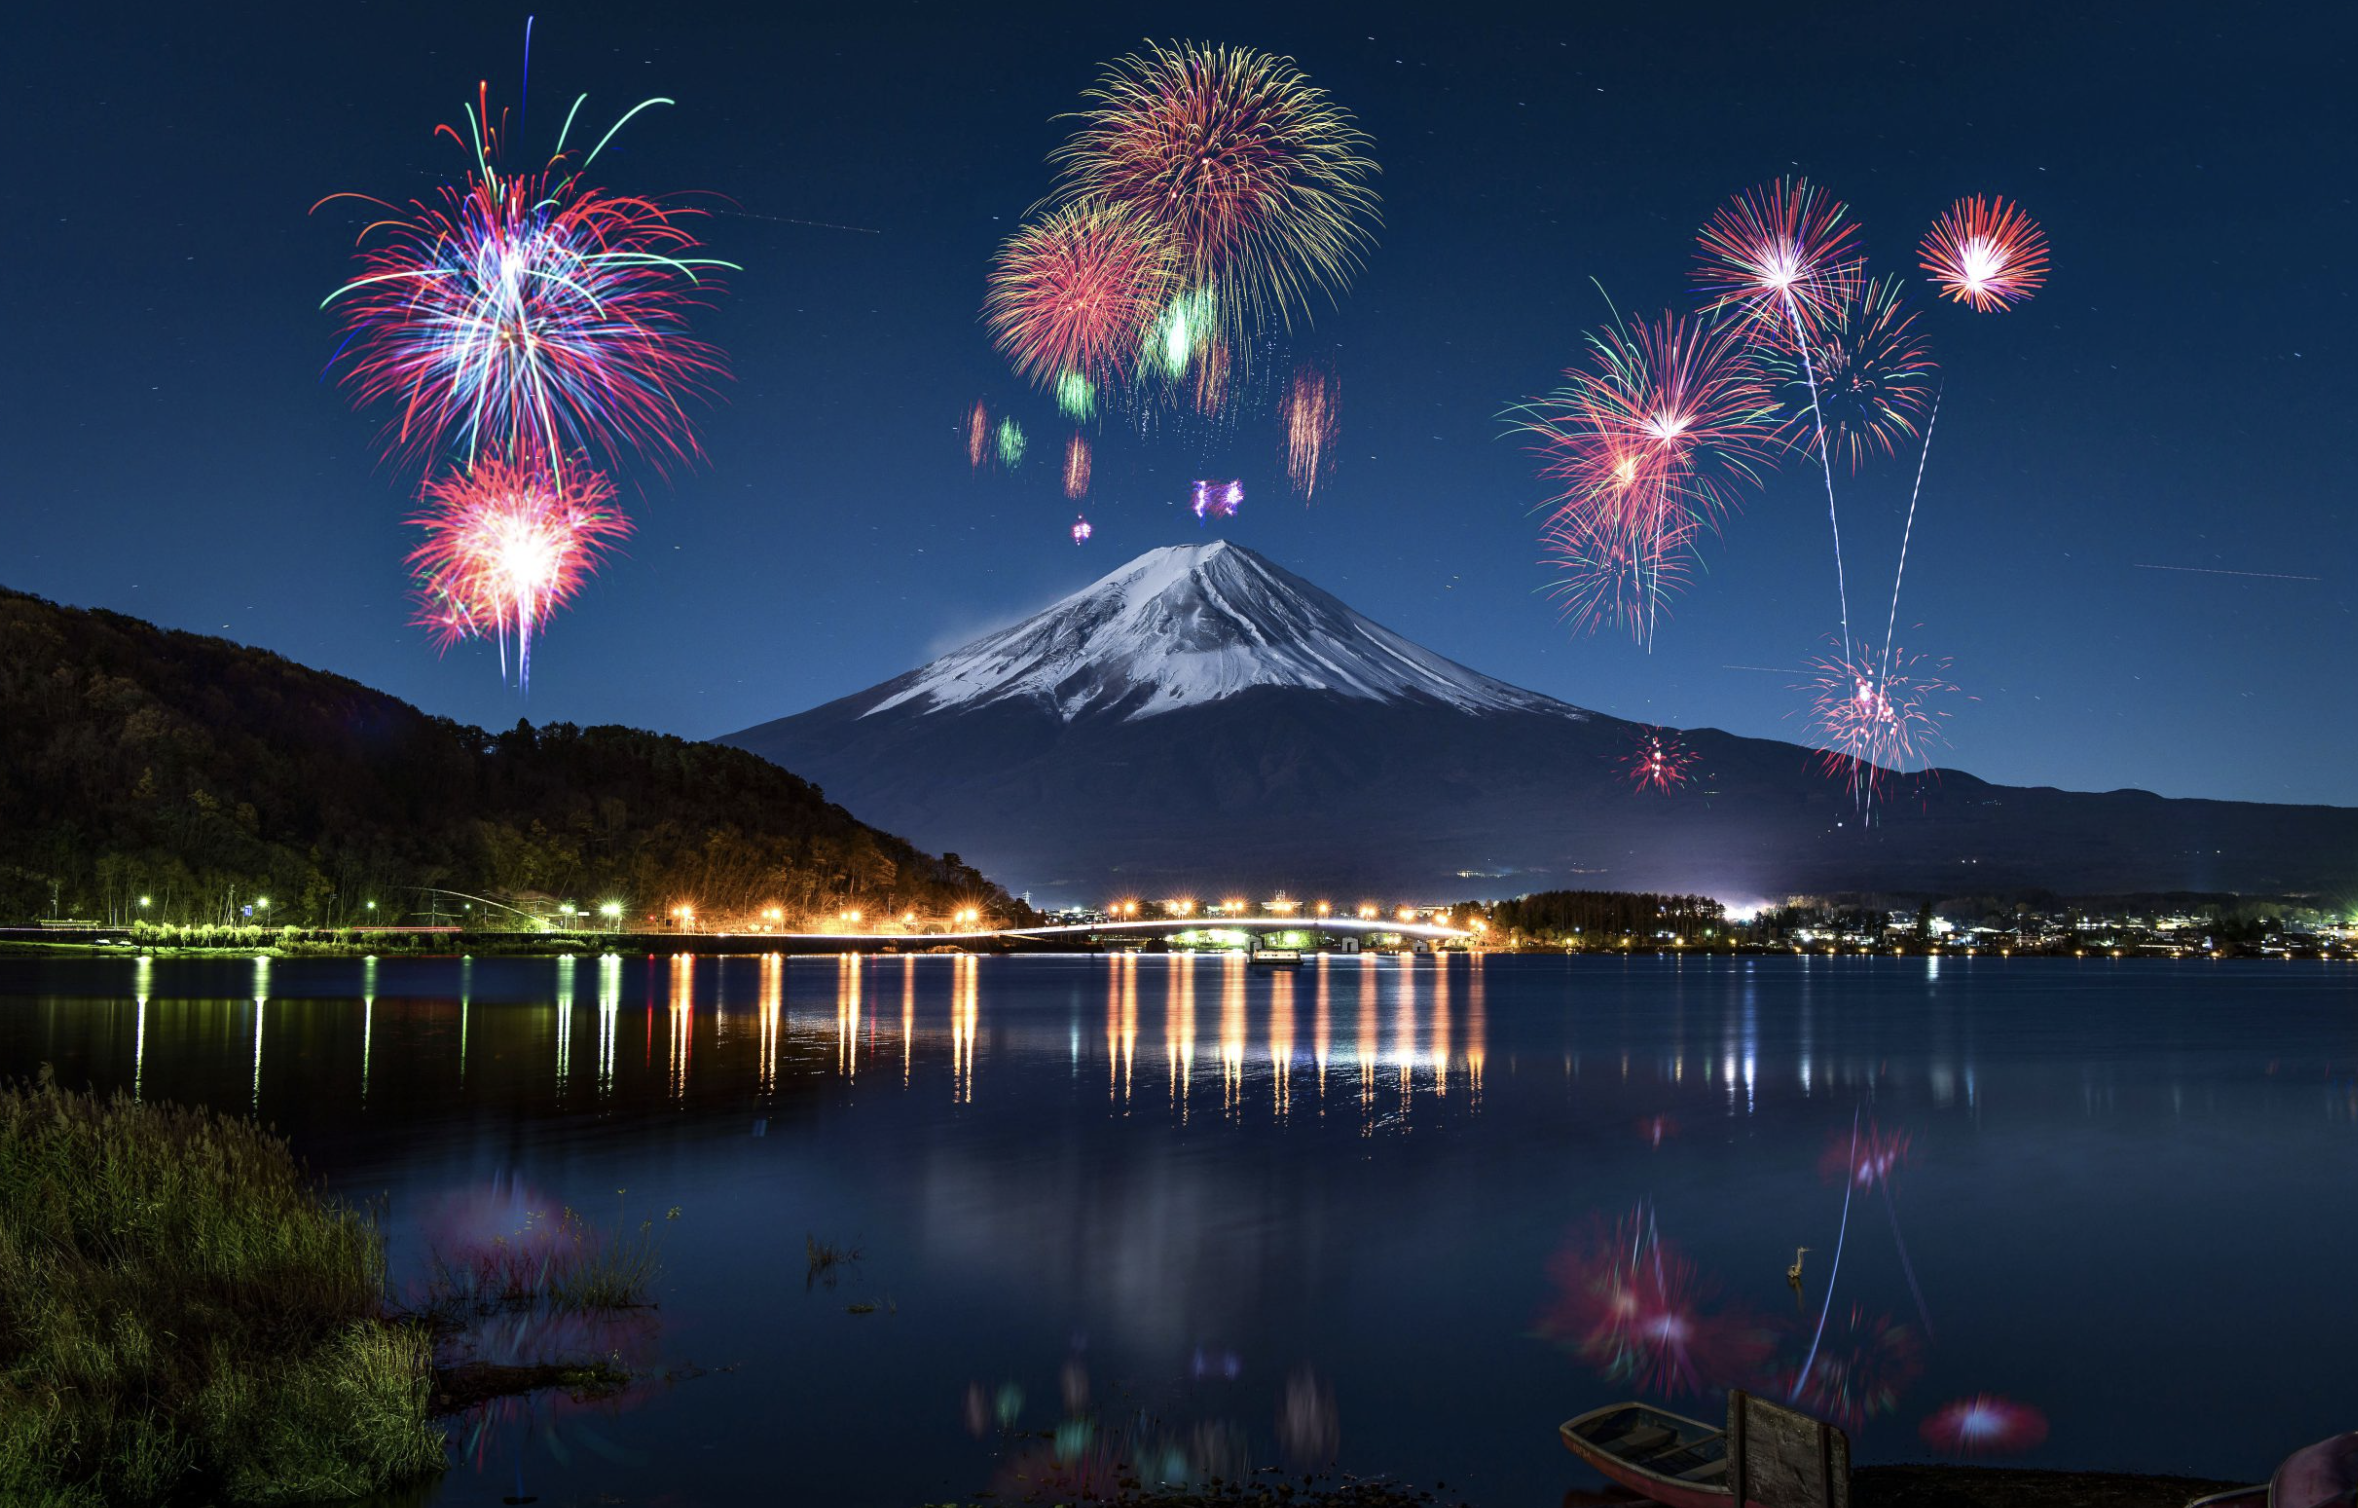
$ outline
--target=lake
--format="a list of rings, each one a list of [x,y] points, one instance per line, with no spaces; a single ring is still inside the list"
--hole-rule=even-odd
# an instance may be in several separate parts
[[[1554,1504],[1593,1479],[1555,1441],[1559,1420],[1633,1394],[1715,1418],[1705,1387],[1738,1381],[1845,1417],[1861,1462],[1949,1457],[1920,1431],[1946,1405],[1992,1394],[2010,1462],[2256,1478],[2296,1446],[2351,1427],[2358,1322],[2358,971],[2335,964],[1880,958],[1322,957],[1293,972],[1248,970],[1237,957],[0,960],[0,1071],[260,1116],[342,1196],[381,1200],[399,1280],[422,1273],[429,1252],[569,1207],[608,1229],[652,1221],[664,1244],[658,1311],[510,1341],[615,1351],[655,1379],[603,1404],[544,1397],[456,1423],[450,1475],[403,1503],[695,1504],[783,1499],[906,1506],[972,1496],[1062,1454],[1086,1469],[1118,1435],[1151,1473],[1179,1477],[1330,1460],[1493,1504]],[[814,1282],[806,1238],[860,1253]]]

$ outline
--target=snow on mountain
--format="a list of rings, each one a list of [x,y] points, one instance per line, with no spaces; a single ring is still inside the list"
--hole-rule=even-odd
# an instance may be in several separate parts
[[[862,712],[863,717],[906,705],[921,713],[1020,699],[1036,702],[1069,722],[1088,711],[1119,708],[1127,721],[1203,705],[1261,686],[1295,687],[1377,702],[1427,700],[1472,713],[1518,711],[1584,718],[1587,714],[1565,703],[1494,680],[1431,652],[1357,614],[1337,599],[1242,547],[1219,541],[1152,550],[1024,622],[974,641],[890,684],[890,694]]]

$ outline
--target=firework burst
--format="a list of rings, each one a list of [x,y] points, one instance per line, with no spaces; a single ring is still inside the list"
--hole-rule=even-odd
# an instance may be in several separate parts
[[[1660,728],[1643,728],[1634,733],[1634,746],[1621,760],[1621,768],[1635,790],[1666,792],[1686,782],[1700,756],[1687,749],[1672,730]]]
[[[697,210],[602,190],[583,177],[614,130],[584,155],[564,143],[540,172],[504,173],[485,92],[468,111],[475,170],[434,198],[388,209],[359,233],[358,274],[322,303],[337,309],[346,332],[344,384],[360,406],[389,403],[398,411],[386,434],[389,453],[413,462],[450,448],[467,458],[539,456],[553,466],[575,451],[612,458],[627,450],[656,459],[687,460],[696,450],[682,400],[707,391],[723,371],[717,350],[687,334],[689,312],[716,289],[715,273],[734,265],[698,255]],[[469,140],[445,125],[437,130],[464,146]]]
[[[1093,528],[1085,516],[1077,516],[1069,531],[1073,542],[1077,546],[1086,543],[1093,535]]]
[[[1077,433],[1068,438],[1063,470],[1063,487],[1067,499],[1077,499],[1086,495],[1090,486],[1092,461],[1090,444],[1085,437]]]
[[[1884,1315],[1869,1319],[1859,1306],[1853,1305],[1846,1318],[1823,1337],[1824,1344],[1800,1382],[1798,1396],[1810,1409],[1846,1429],[1857,1431],[1868,1419],[1894,1411],[1902,1394],[1923,1373],[1922,1348],[1912,1331]]]
[[[1935,367],[1913,313],[1901,300],[1901,279],[1891,276],[1865,281],[1821,323],[1811,343],[1811,362],[1806,369],[1790,341],[1765,344],[1761,359],[1783,401],[1784,417],[1779,439],[1792,450],[1813,451],[1820,419],[1826,444],[1843,455],[1854,473],[1870,455],[1892,455],[1901,441],[1915,439],[1931,398]],[[1812,415],[1809,374],[1814,374],[1817,414]]]
[[[1923,1422],[1919,1435],[1933,1448],[1964,1453],[2017,1453],[2033,1449],[2047,1438],[2050,1428],[2044,1415],[2034,1407],[1987,1393],[1949,1403]]]
[[[1198,479],[1193,482],[1191,492],[1191,509],[1200,522],[1210,518],[1232,519],[1236,516],[1244,499],[1244,488],[1241,480],[1231,480],[1223,483]]]
[[[971,469],[979,470],[992,452],[992,428],[986,403],[979,398],[970,410],[966,424],[966,445]]]
[[[1339,384],[1335,375],[1324,367],[1306,361],[1295,370],[1283,409],[1287,429],[1286,462],[1289,476],[1306,501],[1312,499],[1319,483],[1331,474],[1339,429]]]
[[[1813,331],[1821,320],[1833,318],[1855,290],[1859,275],[1858,228],[1846,205],[1804,180],[1781,178],[1731,199],[1699,232],[1695,279],[1710,311],[1731,310],[1758,317],[1769,330],[1788,324],[1798,331]]]
[[[486,456],[470,471],[453,473],[430,482],[423,493],[424,511],[411,521],[426,530],[427,538],[408,558],[417,576],[418,623],[431,629],[443,647],[469,637],[488,634],[499,641],[504,674],[508,636],[514,635],[518,683],[528,687],[532,641],[555,612],[577,594],[608,551],[631,533],[628,520],[615,508],[612,484],[578,457],[558,468],[529,457],[518,461]]]
[[[1865,650],[1854,656],[1826,656],[1810,663],[1814,679],[1803,688],[1811,694],[1811,729],[1828,773],[1844,778],[1863,802],[1869,803],[1889,775],[1904,771],[1940,738],[1939,724],[1948,715],[1933,704],[1933,698],[1958,689],[1939,674],[1947,664],[1927,665],[1922,657],[1888,649],[1881,657]]]
[[[2048,266],[2048,246],[2042,229],[2017,206],[2000,197],[1976,196],[1960,199],[1937,220],[1920,245],[1920,265],[1938,285],[1942,295],[1984,312],[2004,310],[2031,297],[2044,283]]]
[[[1066,205],[1017,230],[999,250],[991,271],[982,316],[995,344],[1019,374],[1044,387],[1054,386],[1063,401],[1066,381],[1073,376],[1100,387],[1123,377],[1145,331],[1152,325],[1172,296],[1174,262],[1170,246],[1150,224],[1116,206]]]
[[[1693,1263],[1661,1238],[1650,1213],[1641,1209],[1607,1227],[1601,1223],[1557,1254],[1550,1265],[1558,1296],[1540,1320],[1540,1333],[1569,1347],[1611,1380],[1629,1379],[1640,1389],[1669,1395],[1684,1391],[1700,1393],[1748,1380],[1768,1354],[1768,1336],[1741,1313],[1709,1309],[1710,1292]]]
[[[1028,440],[1020,423],[1010,416],[1001,419],[994,431],[995,452],[999,464],[1010,471],[1019,467],[1028,447]]]
[[[1054,153],[1063,200],[1088,209],[1130,211],[1161,231],[1178,259],[1179,281],[1189,289],[1213,291],[1234,335],[1308,311],[1311,295],[1338,296],[1371,247],[1379,199],[1369,182],[1378,168],[1364,153],[1368,137],[1289,59],[1252,49],[1177,44],[1155,44],[1109,63],[1085,96],[1073,135]]]

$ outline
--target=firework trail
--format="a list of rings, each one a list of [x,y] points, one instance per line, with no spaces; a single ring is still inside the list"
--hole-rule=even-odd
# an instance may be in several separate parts
[[[1857,224],[1849,220],[1847,206],[1802,180],[1780,178],[1723,206],[1699,233],[1696,281],[1707,300],[1707,312],[1737,311],[1775,332],[1781,320],[1800,359],[1811,396],[1812,425],[1823,470],[1835,551],[1844,656],[1849,655],[1847,592],[1831,468],[1812,350],[1821,324],[1834,317],[1858,284]]]
[[[970,411],[967,422],[967,448],[971,469],[979,470],[991,451],[992,429],[985,401],[978,399]]]
[[[1146,331],[1161,313],[1173,293],[1174,259],[1169,245],[1154,227],[1117,206],[1066,205],[1019,229],[999,248],[989,278],[982,316],[996,346],[1020,375],[1043,387],[1055,387],[1062,402],[1067,380],[1075,377],[1091,388],[1120,380]]]
[[[1826,1299],[1810,1345],[1787,1398],[1787,1405],[1795,1403],[1814,1369],[1833,1301],[1847,1236],[1847,1224],[1854,1180],[1845,1179],[1845,1193],[1837,1243],[1827,1281]],[[1854,1109],[1849,1158],[1855,1164],[1859,1126],[1859,1112]]]
[[[1901,301],[1902,280],[1895,275],[1863,282],[1819,327],[1812,358],[1826,438],[1843,455],[1854,474],[1872,454],[1893,455],[1900,440],[1916,437],[1918,420],[1925,414],[1935,367],[1913,312]],[[1790,449],[1810,450],[1816,430],[1808,404],[1809,388],[1800,354],[1787,342],[1779,342],[1762,347],[1761,360],[1790,412],[1778,437]]]
[[[688,460],[696,449],[682,400],[706,392],[723,371],[717,349],[688,335],[688,313],[718,288],[713,274],[734,265],[700,255],[694,221],[703,211],[601,190],[583,176],[622,124],[661,98],[636,105],[586,154],[565,144],[582,101],[577,100],[554,154],[539,171],[510,173],[498,166],[502,142],[481,89],[467,112],[469,138],[446,124],[436,131],[473,150],[473,170],[433,198],[398,206],[346,193],[319,202],[358,198],[389,211],[359,232],[358,274],[322,302],[340,312],[350,358],[343,380],[359,407],[387,401],[398,409],[386,441],[396,458],[419,461],[447,447],[467,458],[537,456],[554,468],[575,451],[614,458],[625,449],[655,459]]]
[[[1622,770],[1637,791],[1667,792],[1686,781],[1700,756],[1686,748],[1673,731],[1661,728],[1644,728],[1635,733],[1635,747],[1621,759]]]
[[[1085,437],[1076,433],[1068,439],[1063,471],[1063,486],[1067,499],[1079,499],[1088,493],[1091,477],[1091,449]]]
[[[1985,312],[2001,311],[2030,298],[2044,283],[2048,265],[2048,246],[2042,229],[2019,208],[2002,197],[1962,197],[1936,221],[1920,245],[1920,266],[1933,277],[1943,296]]]
[[[1339,427],[1339,384],[1334,374],[1321,366],[1305,362],[1294,371],[1285,406],[1288,475],[1307,501],[1311,500],[1319,482],[1331,474]]]
[[[497,638],[504,676],[509,634],[514,634],[518,685],[528,690],[532,640],[552,615],[581,589],[607,550],[630,534],[629,521],[615,508],[612,484],[578,456],[561,468],[530,457],[515,461],[486,455],[470,471],[452,473],[429,482],[422,497],[425,511],[412,520],[428,537],[408,558],[418,578],[419,625],[431,628],[443,646],[483,633]]]
[[[1086,92],[1073,135],[1053,153],[1062,201],[1088,209],[1128,210],[1158,229],[1172,248],[1183,288],[1212,293],[1230,334],[1242,337],[1272,319],[1290,326],[1295,313],[1308,314],[1311,294],[1336,299],[1371,248],[1379,201],[1369,181],[1379,169],[1363,152],[1370,138],[1289,59],[1253,49],[1149,43],[1145,51],[1111,61]]]
[[[1891,1188],[1894,1174],[1909,1152],[1910,1136],[1903,1130],[1884,1136],[1870,1119],[1864,1141],[1853,1141],[1846,1155],[1840,1139],[1828,1146],[1819,1166],[1822,1176],[1846,1178],[1860,1188],[1879,1187],[1905,1277],[1928,1337],[1935,1332],[1898,1223]]]
[[[1896,615],[1915,516],[1939,405],[1939,394],[1936,390],[1925,428],[1918,469],[1913,484],[1894,581],[1890,611],[1887,621],[1883,670],[1887,678],[1890,670],[1890,656],[1896,630]]]
[[[1073,542],[1077,546],[1083,544],[1092,537],[1094,531],[1088,520],[1083,516],[1077,516],[1069,532]]]

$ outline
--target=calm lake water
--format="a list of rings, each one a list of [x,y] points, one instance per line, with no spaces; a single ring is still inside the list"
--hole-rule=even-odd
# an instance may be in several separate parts
[[[2020,1462],[2257,1478],[2291,1448],[2351,1426],[2358,1377],[2358,974],[2345,965],[1879,959],[1319,958],[1295,974],[1249,972],[1234,958],[0,962],[0,1070],[259,1115],[342,1194],[384,1199],[398,1274],[417,1274],[430,1244],[482,1239],[566,1204],[609,1226],[654,1218],[666,1237],[658,1313],[503,1342],[609,1349],[671,1378],[602,1405],[545,1400],[458,1425],[461,1460],[414,1503],[689,1504],[784,1500],[910,1505],[970,1495],[1058,1448],[1080,1456],[1124,1420],[1157,1472],[1176,1476],[1326,1458],[1497,1504],[1554,1504],[1591,1479],[1554,1439],[1560,1419],[1641,1391],[1714,1417],[1693,1387],[1741,1372],[1780,1395],[1807,1359],[1866,1461],[1931,1457],[1918,1429],[1942,1405],[1988,1392],[2036,1408],[2048,1433]],[[1650,1333],[1615,1332],[1595,1300],[1634,1239],[1670,1316]],[[860,1251],[831,1286],[805,1284],[810,1235]],[[1802,1295],[1786,1269],[1806,1244]]]

